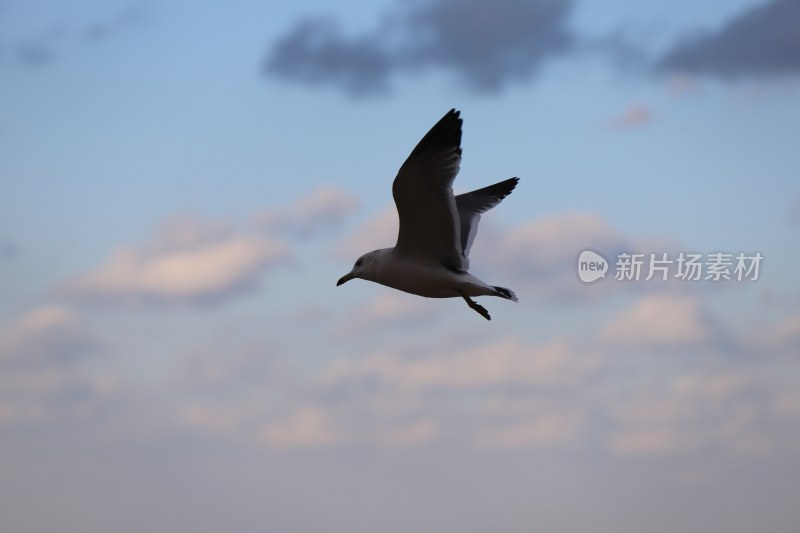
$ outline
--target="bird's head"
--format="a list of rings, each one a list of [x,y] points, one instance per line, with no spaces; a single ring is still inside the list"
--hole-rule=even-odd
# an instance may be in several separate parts
[[[376,250],[365,254],[356,260],[352,270],[337,281],[337,286],[341,285],[353,279],[358,278],[368,280],[374,279],[374,275],[376,263],[376,258],[380,250]]]

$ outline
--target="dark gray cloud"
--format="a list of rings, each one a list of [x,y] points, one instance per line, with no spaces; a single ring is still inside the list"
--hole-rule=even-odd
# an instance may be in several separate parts
[[[754,7],[733,18],[718,31],[698,34],[684,39],[662,57],[658,64],[660,70],[705,74],[728,78],[748,76],[768,76],[800,73],[800,3],[795,0],[774,0]]]
[[[533,77],[544,61],[571,48],[575,40],[566,26],[573,2],[560,0],[502,0],[489,4],[480,0],[436,0],[410,8],[402,8],[374,31],[354,37],[344,36],[333,19],[307,18],[299,21],[292,29],[273,44],[265,63],[266,73],[309,85],[328,85],[339,86],[351,94],[373,93],[386,90],[391,74],[437,67],[453,73],[471,88],[479,92],[497,92],[510,81],[525,81]]]
[[[265,66],[267,73],[275,75],[310,85],[330,84],[342,86],[345,90],[353,94],[381,92],[387,88],[387,77],[394,67],[395,60],[387,51],[383,50],[379,38],[375,36],[365,36],[349,39],[341,34],[336,19],[315,17],[302,20],[287,34],[276,41]]]
[[[533,75],[545,59],[568,49],[574,40],[565,25],[572,6],[571,2],[555,0],[505,0],[491,3],[479,0],[437,0],[411,13],[407,19],[410,30],[419,47],[410,54],[414,62],[420,65],[434,64],[455,71],[477,90],[497,91],[509,80],[527,80]]]

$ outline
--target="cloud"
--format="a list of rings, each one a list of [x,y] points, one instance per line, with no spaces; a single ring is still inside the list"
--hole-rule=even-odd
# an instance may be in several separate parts
[[[201,345],[186,351],[178,357],[173,377],[175,383],[180,387],[191,392],[224,392],[235,388],[240,389],[259,384],[270,377],[276,370],[273,354],[274,350],[269,347],[256,344],[243,346],[227,342],[227,336],[220,341]]]
[[[580,423],[575,416],[552,413],[547,413],[536,417],[531,421],[524,421],[505,428],[487,431],[479,438],[479,443],[482,447],[503,449],[514,448],[525,448],[558,445],[574,439],[579,430]]]
[[[58,288],[59,294],[75,301],[104,304],[203,304],[220,302],[256,286],[265,270],[287,263],[293,254],[284,237],[291,237],[294,242],[335,230],[357,209],[358,201],[351,194],[332,186],[321,186],[288,207],[267,210],[252,218],[241,228],[225,222],[188,215],[175,217],[160,226],[148,244],[120,247],[101,264],[89,272],[63,282]]]
[[[337,430],[328,413],[322,409],[314,406],[301,408],[286,419],[271,423],[262,429],[259,434],[259,440],[270,447],[279,449],[300,448],[311,448],[330,445],[340,442],[343,438],[342,434]]]
[[[665,453],[673,452],[682,445],[681,438],[673,428],[644,428],[624,431],[614,435],[611,441],[611,445],[614,451],[620,454],[627,455],[652,454]]]
[[[775,322],[769,326],[753,333],[746,341],[753,350],[764,349],[776,350],[780,351],[800,348],[800,314],[794,314],[785,317],[779,321]]]
[[[616,285],[608,280],[586,286],[577,279],[576,266],[578,254],[586,248],[602,252],[609,261],[618,250],[629,249],[629,240],[603,217],[593,213],[574,212],[543,217],[520,224],[512,228],[495,229],[488,225],[482,226],[471,255],[474,270],[485,264],[497,281],[492,282],[511,287],[520,295],[524,293],[531,297],[553,301],[567,301],[593,298]]]
[[[394,448],[402,448],[420,445],[431,440],[439,430],[439,424],[434,420],[427,418],[410,424],[405,426],[390,429],[379,434],[377,438],[378,442],[383,446]]]
[[[619,129],[628,129],[640,127],[649,124],[653,121],[653,114],[651,110],[648,106],[640,104],[632,104],[618,117],[613,122],[614,126]]]
[[[705,343],[719,337],[709,319],[703,312],[697,299],[693,296],[682,294],[654,294],[643,297],[632,306],[615,317],[603,328],[599,335],[601,340],[612,343],[650,347],[675,346],[691,344]]]
[[[644,386],[635,387],[622,397],[608,402],[608,414],[615,424],[609,436],[609,444],[612,451],[624,455],[679,455],[713,449],[737,452],[748,452],[768,445],[765,438],[760,437],[761,427],[776,412],[771,405],[773,397],[782,397],[782,388],[751,373],[732,368],[694,369],[673,374]]]
[[[566,24],[572,9],[572,2],[555,0],[502,0],[491,5],[479,0],[435,0],[410,7],[399,7],[387,18],[389,22],[361,36],[348,38],[341,33],[335,20],[315,17],[300,20],[290,31],[275,42],[265,62],[265,71],[270,74],[308,85],[330,85],[340,87],[352,95],[382,92],[387,89],[391,75],[429,68],[439,68],[454,74],[474,91],[488,93],[498,92],[510,82],[531,80],[546,60],[567,51],[572,47],[574,39]]]
[[[321,233],[337,229],[349,217],[357,210],[359,203],[355,197],[347,192],[337,187],[329,185],[323,185],[298,200],[288,208],[267,210],[256,217],[257,223],[268,230],[273,231],[285,232],[300,238],[309,238]]]
[[[265,425],[257,434],[258,441],[270,448],[282,450],[310,449],[344,445],[350,443],[367,443],[390,449],[407,448],[421,445],[431,440],[439,430],[439,424],[429,417],[408,423],[384,424],[373,427],[352,419],[340,420],[342,413],[336,414],[332,411],[318,406],[303,406],[284,418],[280,418]]]
[[[415,296],[395,291],[384,291],[370,301],[356,308],[351,315],[346,318],[347,324],[341,332],[347,336],[365,334],[372,332],[380,328],[392,327],[399,328],[413,326],[420,326],[433,323],[436,317],[436,308],[428,301]]]
[[[339,242],[333,252],[338,257],[353,262],[364,253],[377,249],[391,247],[396,243],[399,226],[398,215],[394,205],[390,205],[368,218],[354,231]]]
[[[800,4],[794,0],[773,0],[755,6],[735,17],[717,31],[698,34],[683,39],[660,59],[657,66],[660,70],[708,75],[725,78],[773,76],[800,73],[800,32],[796,31],[800,23]]]
[[[321,380],[322,384],[333,387],[356,385],[360,383],[381,384],[388,387],[416,390],[464,390],[501,388],[514,385],[545,386],[556,384],[569,376],[591,370],[592,363],[589,357],[575,361],[569,346],[563,342],[557,341],[539,346],[532,346],[515,339],[501,339],[474,347],[467,347],[453,354],[435,355],[413,359],[387,354],[377,354],[353,360],[342,361],[333,365]]]
[[[22,369],[53,365],[60,366],[71,363],[93,349],[96,345],[85,324],[71,311],[66,308],[57,306],[45,306],[29,312],[0,331],[0,369]]]
[[[117,388],[117,380],[107,375],[88,375],[80,369],[82,361],[97,351],[99,344],[82,319],[67,308],[56,306],[44,306],[29,312],[0,330],[0,426],[15,424],[42,424],[55,421],[72,420],[92,415],[102,408],[104,402]]]
[[[748,9],[715,31],[700,32],[684,37],[657,59],[646,59],[642,52],[613,33],[609,37],[580,38],[568,24],[575,7],[573,1],[545,0],[502,0],[490,6],[479,0],[433,0],[409,4],[396,3],[371,29],[355,35],[344,34],[335,18],[314,16],[303,18],[273,43],[264,62],[264,72],[268,75],[311,86],[337,87],[354,96],[388,92],[393,78],[432,70],[448,72],[460,83],[477,93],[495,94],[514,82],[521,83],[531,81],[549,60],[569,54],[599,52],[624,65],[649,63],[654,71],[678,74],[685,81],[687,75],[708,75],[727,78],[797,74],[800,70],[800,38],[795,30],[800,20],[800,8],[795,0],[773,0]],[[688,90],[688,85],[682,82],[671,86],[674,94]],[[641,125],[643,116],[640,112],[637,117],[630,117],[634,125]]]
[[[528,81],[546,59],[566,51],[572,44],[573,38],[567,27],[567,20],[572,8],[571,1],[549,0],[505,0],[491,4],[477,0],[438,0],[421,6],[407,16],[408,29],[419,44],[408,53],[414,66],[435,65],[455,72],[473,89],[484,92],[497,92],[509,81]]]
[[[182,405],[179,418],[187,426],[211,431],[238,434],[278,450],[361,445],[395,448],[418,446],[447,435],[454,429],[453,420],[462,420],[476,446],[491,448],[535,446],[567,438],[567,421],[555,421],[549,418],[531,420],[529,413],[514,414],[491,412],[480,408],[471,413],[469,406],[480,406],[482,402],[466,404],[456,398],[473,398],[473,402],[489,394],[551,394],[563,387],[574,387],[594,371],[596,364],[592,357],[578,354],[564,342],[533,344],[514,338],[496,338],[471,345],[448,342],[438,345],[388,346],[386,351],[376,351],[370,343],[370,351],[338,358],[312,372],[294,365],[281,364],[279,354],[269,355],[267,363],[258,365],[247,348],[241,358],[234,349],[192,353],[193,361],[189,369],[182,361],[176,373],[182,385],[188,384],[189,402]],[[511,429],[522,423],[526,424],[525,431]]]
[[[394,66],[394,60],[381,46],[376,36],[363,36],[351,40],[341,35],[335,19],[314,17],[299,21],[290,32],[276,41],[265,65],[266,73],[309,85],[318,85],[329,84],[342,86],[346,92],[355,95],[380,92],[387,90],[387,78]]]
[[[258,350],[246,343],[220,344],[188,353],[189,361],[181,359],[176,373],[184,400],[178,416],[184,426],[232,435],[281,451],[368,448],[393,449],[453,446],[489,453],[591,449],[622,456],[695,457],[710,450],[736,455],[771,448],[786,439],[774,428],[797,421],[797,398],[792,371],[795,361],[764,348],[770,346],[760,336],[730,357],[727,329],[718,326],[694,297],[681,294],[648,294],[582,338],[577,332],[570,339],[553,338],[535,341],[499,334],[477,335],[465,329],[443,332],[440,340],[350,343],[344,351],[330,358],[327,346],[318,347],[327,355],[318,366],[310,366],[281,351]],[[787,318],[773,336],[782,342],[774,349],[793,354],[797,320]],[[663,357],[663,349],[672,349],[674,357]],[[624,348],[636,348],[636,358]]]
[[[771,333],[771,344],[775,344],[785,346],[800,346],[800,315],[794,315],[785,318],[784,320],[777,324]]]
[[[128,247],[120,249],[93,271],[63,284],[60,290],[64,295],[82,301],[110,303],[198,303],[218,301],[255,285],[264,269],[285,261],[289,255],[287,247],[280,242],[267,236],[245,232],[236,232],[222,225],[197,218],[186,217],[165,225],[151,244],[138,247]]]

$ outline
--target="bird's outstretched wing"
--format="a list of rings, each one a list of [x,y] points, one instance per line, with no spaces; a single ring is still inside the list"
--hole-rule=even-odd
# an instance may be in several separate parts
[[[431,129],[416,146],[400,169],[393,183],[393,194],[399,217],[399,232],[395,251],[399,254],[458,270],[465,270],[466,258],[463,252],[461,229],[456,201],[452,191],[452,184],[458,172],[461,159],[462,120],[458,111],[452,109],[438,122]]]
[[[464,265],[464,269],[468,269],[469,265],[468,257],[471,247],[476,235],[481,214],[494,207],[514,190],[519,180],[515,177],[468,193],[461,194],[455,197],[458,215],[460,222],[460,241]]]

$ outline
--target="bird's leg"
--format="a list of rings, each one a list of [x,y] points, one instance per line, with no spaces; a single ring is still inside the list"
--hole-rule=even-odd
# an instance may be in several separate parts
[[[468,306],[477,312],[482,316],[488,320],[491,320],[490,314],[488,312],[485,308],[470,298],[465,294],[461,293],[462,298],[465,300]]]

